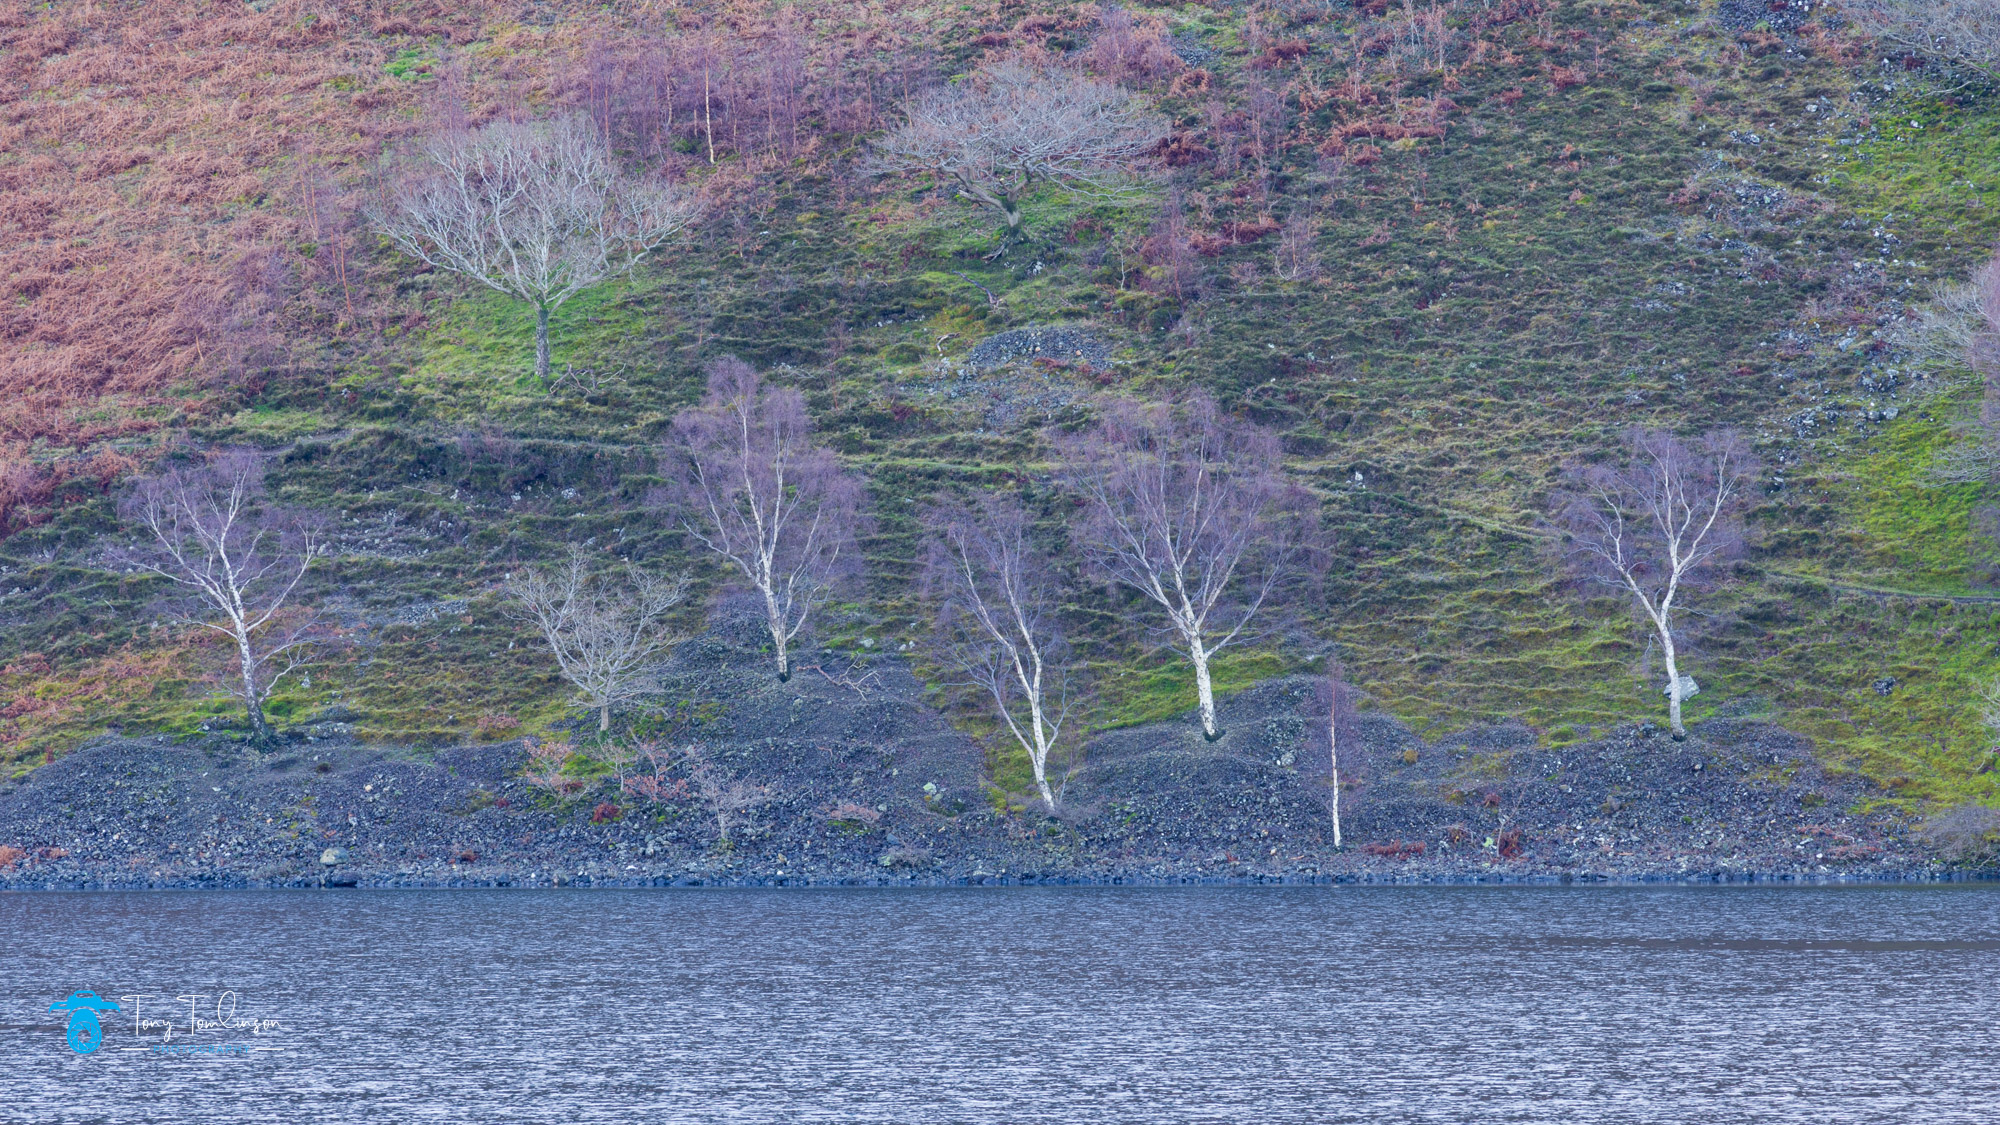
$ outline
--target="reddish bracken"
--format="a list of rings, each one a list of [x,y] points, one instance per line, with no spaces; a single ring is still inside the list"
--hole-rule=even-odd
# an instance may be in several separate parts
[[[576,0],[540,3],[535,26],[522,26],[519,5],[498,0],[406,0],[391,19],[365,11],[377,5],[213,5],[173,1],[109,6],[0,4],[0,340],[0,536],[47,519],[57,507],[97,497],[149,456],[142,439],[166,426],[237,411],[303,343],[422,325],[423,311],[394,294],[393,262],[369,252],[355,221],[355,194],[383,147],[422,126],[425,109],[455,111],[473,125],[539,101],[584,110],[649,163],[732,157],[709,177],[723,219],[760,189],[756,172],[780,161],[827,162],[843,137],[878,130],[905,96],[929,82],[938,31],[893,10],[875,10],[857,31],[850,6],[829,0],[709,6],[674,0],[621,12]],[[505,38],[506,66],[454,66],[451,48]],[[420,55],[423,82],[389,72],[384,59]],[[991,1],[966,17],[981,22],[998,15]]]
[[[1366,855],[1396,859],[1418,857],[1424,855],[1426,845],[1419,841],[1400,841],[1373,842],[1362,845],[1361,852]]]
[[[836,805],[828,812],[828,820],[873,825],[881,821],[881,815],[876,809],[848,802]]]

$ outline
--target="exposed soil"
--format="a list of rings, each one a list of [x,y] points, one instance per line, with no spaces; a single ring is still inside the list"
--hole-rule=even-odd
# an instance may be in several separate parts
[[[417,752],[358,745],[335,713],[289,732],[285,746],[259,754],[226,739],[176,745],[158,739],[106,738],[0,789],[0,887],[381,886],[899,882],[1120,882],[1224,880],[1456,881],[1925,879],[1956,877],[1891,813],[1864,813],[1868,784],[1815,765],[1803,740],[1769,724],[1711,721],[1677,744],[1651,725],[1631,725],[1599,740],[1548,749],[1524,728],[1487,728],[1427,743],[1390,719],[1364,714],[1342,744],[1343,846],[1334,848],[1325,763],[1308,742],[1320,720],[1309,680],[1273,680],[1223,703],[1224,737],[1209,745],[1188,720],[1107,732],[1091,743],[1054,816],[992,799],[981,749],[924,703],[920,684],[897,658],[826,657],[781,685],[760,656],[713,633],[684,647],[665,676],[670,698],[728,700],[696,737],[727,773],[765,789],[769,802],[742,815],[724,846],[711,813],[696,796],[635,803],[609,779],[559,802],[521,780],[527,749],[521,741]]]

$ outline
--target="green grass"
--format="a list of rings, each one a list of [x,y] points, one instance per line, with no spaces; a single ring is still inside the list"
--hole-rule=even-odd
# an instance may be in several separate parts
[[[553,318],[554,362],[594,369],[600,386],[549,393],[531,380],[532,312],[522,303],[430,275],[406,285],[424,318],[365,362],[330,351],[202,438],[287,446],[282,494],[372,527],[394,514],[408,550],[336,562],[314,588],[346,597],[358,644],[316,675],[296,714],[340,700],[369,738],[420,745],[468,737],[482,714],[540,731],[566,714],[568,693],[490,594],[501,572],[592,536],[662,569],[692,568],[711,591],[721,576],[643,506],[668,420],[701,394],[701,362],[732,351],[806,393],[823,435],[869,482],[878,520],[865,589],[826,619],[823,640],[884,651],[923,635],[912,587],[916,511],[937,491],[1025,482],[1051,552],[1070,559],[1043,442],[1032,426],[989,432],[978,409],[928,395],[940,368],[988,334],[1027,323],[1092,323],[1112,339],[1120,362],[1108,390],[1158,396],[1197,386],[1285,435],[1295,477],[1319,492],[1337,546],[1322,600],[1294,610],[1317,644],[1332,646],[1372,702],[1429,734],[1516,720],[1563,744],[1636,719],[1663,721],[1658,657],[1621,601],[1561,579],[1537,526],[1563,464],[1609,454],[1627,425],[1744,428],[1779,476],[1751,514],[1758,542],[1722,584],[1694,596],[1688,668],[1703,685],[1688,717],[1767,717],[1812,738],[1829,762],[1869,773],[1911,802],[1998,798],[1972,700],[2000,671],[2000,606],[1843,592],[1838,584],[1935,595],[1978,593],[1990,551],[1977,527],[1985,486],[1933,484],[1928,472],[1973,408],[1959,376],[1903,371],[1893,421],[1868,333],[1933,283],[1965,275],[2000,231],[2000,97],[1977,89],[1942,98],[1881,90],[1874,66],[1818,57],[1745,57],[1731,37],[1688,29],[1692,5],[1555,4],[1553,29],[1584,36],[1556,53],[1529,44],[1530,22],[1481,30],[1500,49],[1458,75],[1448,136],[1399,146],[1328,187],[1313,146],[1357,106],[1332,101],[1303,114],[1265,200],[1253,175],[1204,163],[1178,173],[1191,222],[1205,230],[1314,202],[1324,276],[1304,284],[1273,276],[1270,238],[1203,259],[1202,299],[1188,306],[1141,286],[1151,209],[1040,192],[1006,247],[991,215],[902,181],[837,196],[819,172],[781,180],[743,225],[719,224],[622,281],[577,297]],[[46,652],[58,672],[146,646],[143,591],[68,563],[109,529],[102,503],[0,545],[17,599],[3,629],[8,651]],[[1106,600],[1079,575],[1068,620],[1088,673],[1091,728],[1157,721],[1193,707],[1192,681],[1131,604]],[[73,745],[113,722],[182,735],[198,726],[209,688],[192,676],[43,725],[0,725],[17,760]],[[1161,104],[1190,129],[1210,96],[1240,106],[1252,79],[1283,85],[1293,72],[1252,72],[1236,10],[1160,9],[1222,52],[1213,91]],[[938,701],[993,749],[996,783],[1020,792],[1028,775],[969,696],[945,692]],[[1297,650],[1234,651],[1216,670],[1223,691],[1310,667]],[[470,618],[384,628],[398,606],[468,598]],[[1730,96],[1697,113],[1690,93],[1662,82],[1687,67]],[[1588,62],[1588,83],[1556,91],[1549,69]],[[1321,49],[1311,77],[1324,90],[1347,74]],[[1401,97],[1444,92],[1435,77],[1415,76]]]

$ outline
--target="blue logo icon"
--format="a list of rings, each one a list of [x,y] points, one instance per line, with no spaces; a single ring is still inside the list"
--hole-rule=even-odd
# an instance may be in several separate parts
[[[67,1029],[67,1040],[74,1053],[83,1054],[95,1052],[101,1045],[103,1034],[96,1012],[101,1011],[121,1011],[116,1002],[98,997],[95,991],[75,991],[67,999],[50,1005],[50,1011],[67,1011],[71,1013]]]

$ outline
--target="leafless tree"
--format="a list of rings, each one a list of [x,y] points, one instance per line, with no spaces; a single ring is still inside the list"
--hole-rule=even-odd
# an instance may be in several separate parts
[[[1257,612],[1304,572],[1317,544],[1319,522],[1313,497],[1281,477],[1279,441],[1271,430],[1225,416],[1208,395],[1194,394],[1181,409],[1116,401],[1108,405],[1098,426],[1057,441],[1067,483],[1086,500],[1088,512],[1079,534],[1085,558],[1103,577],[1137,591],[1167,612],[1169,638],[1193,663],[1204,735],[1217,739],[1211,660],[1224,648],[1254,636],[1249,627]]]
[[[309,662],[316,613],[286,607],[314,561],[326,552],[314,519],[267,503],[264,458],[252,450],[229,450],[210,455],[201,463],[174,467],[138,482],[121,507],[124,518],[148,531],[153,541],[115,553],[118,561],[163,576],[192,591],[207,612],[194,621],[229,638],[236,650],[237,674],[232,693],[245,705],[253,740],[264,741],[272,735],[263,707],[280,680]]]
[[[674,631],[667,615],[685,600],[686,577],[664,578],[628,564],[621,579],[595,572],[588,550],[573,543],[564,562],[546,569],[525,569],[507,577],[504,589],[514,599],[516,616],[536,626],[565,676],[576,689],[581,700],[599,714],[599,731],[609,731],[611,707],[644,693],[652,685],[646,669],[658,654],[684,638]]]
[[[1327,759],[1329,766],[1328,808],[1333,824],[1333,844],[1336,849],[1342,846],[1342,822],[1340,752],[1344,734],[1350,735],[1354,720],[1354,688],[1346,682],[1340,662],[1333,660],[1327,674],[1316,683],[1315,699],[1326,718],[1325,730]]]
[[[506,295],[532,304],[536,311],[536,376],[545,381],[550,373],[549,315],[579,292],[626,273],[694,219],[698,209],[691,193],[664,182],[634,178],[620,172],[602,135],[586,118],[572,116],[526,123],[494,122],[476,130],[444,129],[424,137],[384,172],[384,183],[368,210],[372,222],[402,251],[435,268],[461,274]]]
[[[568,775],[567,768],[576,751],[568,741],[544,742],[530,739],[526,747],[526,759],[521,777],[531,786],[561,800],[585,789],[585,781]]]
[[[1145,156],[1168,134],[1165,122],[1119,86],[1062,69],[1007,60],[916,98],[906,109],[906,120],[876,143],[873,163],[884,173],[928,172],[965,196],[1000,213],[1010,230],[1021,223],[1021,196],[1040,181],[1083,194],[1111,195],[1128,186]]]
[[[1572,467],[1568,472],[1569,487],[1555,496],[1554,507],[1571,564],[1588,577],[1629,593],[1657,635],[1665,658],[1670,727],[1676,741],[1685,738],[1681,704],[1696,686],[1680,672],[1674,623],[1685,592],[1719,562],[1742,549],[1741,508],[1759,467],[1741,436],[1730,430],[1711,432],[1692,448],[1671,434],[1637,427],[1627,434],[1632,458],[1625,466]]]
[[[620,786],[623,794],[653,804],[662,804],[691,795],[686,778],[671,778],[670,773],[676,763],[676,755],[662,743],[649,740],[635,746],[636,755],[647,763],[644,771],[621,779]]]
[[[1979,717],[1991,740],[2000,743],[2000,680],[1989,682],[1979,689],[1976,707]]]
[[[1919,828],[1917,834],[1920,839],[1950,860],[1961,863],[1990,864],[2000,853],[2000,810],[1969,803],[1950,807],[1933,814]]]
[[[1092,70],[1122,81],[1149,82],[1184,68],[1175,54],[1163,21],[1153,17],[1143,20],[1137,19],[1120,4],[1105,3],[1100,5],[1097,15],[1098,25],[1089,47],[1082,52],[1083,59]]]
[[[986,493],[972,506],[943,504],[926,515],[930,535],[923,572],[924,590],[938,604],[937,645],[940,658],[966,675],[971,684],[987,693],[1008,730],[1028,755],[1039,794],[1052,809],[1058,802],[1047,778],[1047,764],[1066,719],[1069,698],[1068,653],[1055,614],[1058,585],[1051,566],[1030,541],[1028,516],[1012,496]]]
[[[731,829],[743,814],[769,803],[774,798],[769,789],[736,777],[714,761],[713,755],[700,743],[690,743],[682,751],[682,766],[698,798],[715,818],[718,829],[718,844],[725,848],[732,846]]]
[[[1968,282],[1943,285],[1899,340],[1927,364],[1950,369],[1969,369],[1984,380],[1984,394],[1974,441],[1947,450],[1932,466],[1931,475],[1941,483],[1979,483],[1993,478],[2000,470],[2000,258],[1994,258],[1977,270]]]
[[[1308,281],[1316,279],[1321,273],[1321,261],[1315,246],[1318,225],[1309,206],[1295,207],[1284,223],[1274,255],[1274,271],[1280,279],[1287,281]]]
[[[856,561],[855,537],[864,529],[862,484],[840,468],[829,450],[814,445],[803,395],[795,390],[764,386],[755,370],[736,358],[726,357],[709,364],[707,399],[676,419],[665,468],[671,484],[669,499],[688,535],[735,566],[762,599],[781,682],[791,677],[789,648]]]
[[[2000,74],[2000,5],[1991,0],[1841,0],[1840,9],[1882,42],[1917,55],[1935,57],[1991,75]]]

